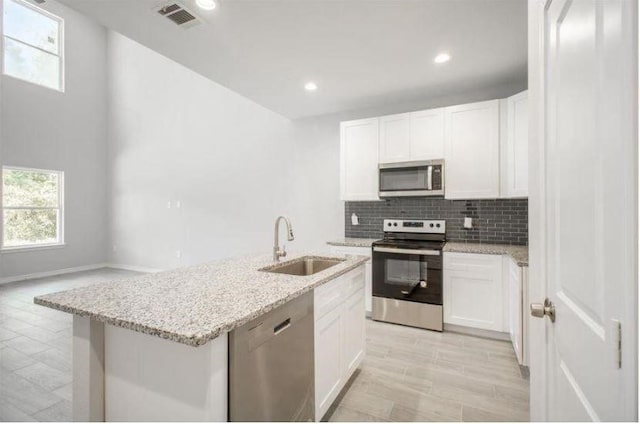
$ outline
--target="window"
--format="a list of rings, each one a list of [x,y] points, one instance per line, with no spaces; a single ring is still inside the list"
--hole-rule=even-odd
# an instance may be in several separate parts
[[[63,172],[57,171],[4,167],[2,171],[2,249],[9,249],[63,244]]]
[[[22,0],[4,0],[3,19],[3,39],[4,45],[3,68],[4,74],[63,92],[63,59],[62,55],[63,47],[63,21],[59,18]]]

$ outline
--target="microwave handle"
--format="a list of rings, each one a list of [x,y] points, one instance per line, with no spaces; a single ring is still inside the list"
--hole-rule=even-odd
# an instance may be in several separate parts
[[[430,164],[427,168],[427,190],[433,190],[433,166],[431,165]]]

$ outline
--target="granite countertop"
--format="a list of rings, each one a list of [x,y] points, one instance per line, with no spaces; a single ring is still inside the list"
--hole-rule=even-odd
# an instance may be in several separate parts
[[[362,256],[348,256],[344,262],[310,276],[295,276],[259,271],[259,269],[275,264],[269,255],[236,258],[162,272],[142,275],[128,279],[34,297],[35,304],[82,316],[113,325],[193,346],[202,345],[224,333],[228,332],[261,315],[365,263],[369,258]],[[285,263],[302,256],[318,256],[300,253],[280,263]],[[336,258],[345,259],[344,255],[331,255]]]
[[[328,245],[337,246],[360,247],[371,247],[373,242],[380,239],[366,238],[350,238],[345,238],[337,239],[327,242]]]
[[[443,250],[446,252],[471,253],[486,254],[509,255],[514,259],[519,266],[528,266],[528,246],[482,243],[449,242],[448,242],[445,245]]]

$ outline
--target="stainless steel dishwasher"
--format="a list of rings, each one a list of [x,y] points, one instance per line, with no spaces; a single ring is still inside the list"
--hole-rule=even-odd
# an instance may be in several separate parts
[[[314,339],[313,292],[311,291],[236,329],[230,333],[229,344],[229,421],[313,421],[315,412],[314,377]]]

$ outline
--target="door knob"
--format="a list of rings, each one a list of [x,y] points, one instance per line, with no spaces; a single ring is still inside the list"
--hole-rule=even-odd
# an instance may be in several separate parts
[[[555,308],[552,302],[546,297],[544,304],[538,303],[531,303],[530,308],[531,316],[539,318],[544,318],[544,316],[548,316],[552,323],[555,322]]]

